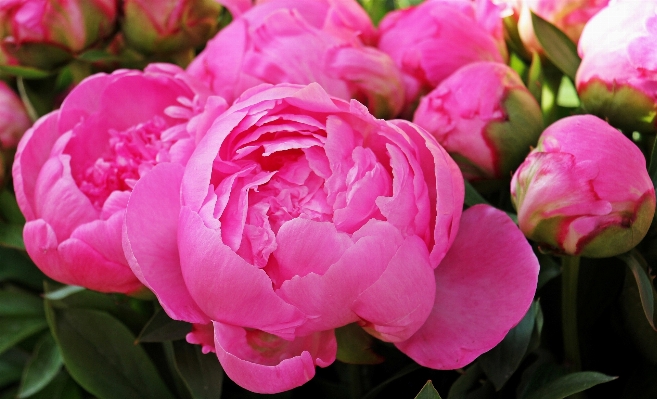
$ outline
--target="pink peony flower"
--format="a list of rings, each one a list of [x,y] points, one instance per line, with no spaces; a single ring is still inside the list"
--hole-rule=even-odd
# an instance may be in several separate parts
[[[657,39],[657,4],[653,1],[616,1],[592,18],[583,31],[578,48],[582,61],[577,73],[576,80],[577,87],[584,109],[606,119],[613,125],[630,131],[635,130],[647,132],[655,132],[657,122],[657,51],[654,44]]]
[[[504,62],[507,54],[503,36],[502,22],[500,17],[501,9],[494,5],[488,0],[479,0],[475,2],[468,0],[429,0],[417,6],[388,13],[380,23],[380,38],[378,47],[391,56],[395,63],[403,72],[407,111],[411,111],[420,96],[430,91],[451,74],[464,65],[478,61],[487,61]]]
[[[137,277],[154,292],[170,317],[197,324],[187,341],[203,345],[204,351],[215,351],[227,375],[238,384],[257,393],[274,393],[300,386],[314,376],[316,366],[331,365],[337,355],[334,329],[356,321],[373,336],[397,344],[417,361],[439,367],[460,367],[495,345],[520,320],[530,305],[537,282],[538,264],[525,238],[506,215],[489,207],[474,207],[463,214],[463,228],[459,228],[464,192],[462,177],[455,163],[429,134],[409,122],[376,120],[361,103],[331,98],[317,83],[306,86],[283,84],[275,86],[263,85],[248,90],[223,114],[208,107],[199,117],[197,135],[204,136],[186,166],[162,163],[137,183],[127,207],[123,238],[124,250]],[[477,314],[477,323],[462,322],[464,314]],[[444,333],[426,332],[439,322]],[[449,287],[437,293],[436,280]],[[452,323],[454,329],[448,331],[442,323]],[[468,246],[487,247],[480,252]]]
[[[221,6],[216,0],[157,0],[123,0],[123,17],[121,28],[127,43],[131,46],[145,53],[171,53],[195,48],[204,44],[217,31]]]
[[[26,110],[21,100],[15,92],[5,83],[0,80],[0,150],[6,151],[15,149],[20,139],[28,128],[32,125]]]
[[[522,0],[520,15],[518,23],[518,28],[521,39],[530,51],[543,51],[535,35],[532,24],[531,11],[551,23],[564,32],[574,43],[578,43],[580,37],[585,25],[594,15],[607,6],[610,0]]]
[[[466,179],[473,181],[482,180],[509,179],[512,171],[523,161],[531,147],[535,145],[543,129],[543,122],[541,108],[515,71],[504,64],[493,62],[478,62],[464,66],[441,83],[435,89],[422,99],[414,117],[413,122],[429,131],[456,161]]]
[[[196,138],[187,133],[186,123],[199,107],[204,95],[181,69],[173,65],[153,64],[143,72],[120,70],[110,75],[98,74],[86,79],[73,89],[59,109],[43,117],[28,131],[19,144],[13,169],[14,185],[18,203],[27,221],[24,231],[25,249],[39,268],[48,276],[63,283],[77,285],[104,292],[132,293],[142,286],[129,267],[122,250],[121,233],[125,208],[135,183],[160,162],[175,162],[184,164],[194,148]]]
[[[18,59],[21,64],[44,68],[52,68],[70,60],[74,54],[78,53],[114,33],[117,15],[117,0],[3,0],[0,4],[0,34],[3,48]]]
[[[215,92],[231,102],[245,90],[262,83],[286,83],[305,84],[317,82],[331,95],[345,99],[355,98],[366,104],[373,113],[380,117],[390,117],[396,115],[401,109],[404,99],[400,73],[389,56],[367,44],[373,44],[376,39],[376,33],[367,13],[353,0],[270,0],[261,2],[237,18],[210,41],[205,49],[188,67],[188,72],[206,83]]]
[[[638,147],[617,130],[591,114],[565,118],[553,124],[542,134],[538,145],[514,174],[511,184],[512,198],[518,211],[519,226],[527,237],[538,242],[542,248],[559,254],[578,255],[590,257],[610,257],[626,252],[638,244],[645,235],[651,223],[655,209],[655,190],[646,169],[645,159]]]

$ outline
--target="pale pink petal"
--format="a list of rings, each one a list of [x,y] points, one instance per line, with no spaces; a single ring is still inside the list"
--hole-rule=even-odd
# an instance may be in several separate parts
[[[244,388],[257,393],[277,393],[297,387],[309,381],[315,375],[315,364],[325,368],[335,360],[337,345],[333,330],[321,332],[304,337],[297,337],[292,341],[287,341],[260,331],[251,330],[215,322],[215,343],[218,359],[229,378]]]
[[[437,369],[454,369],[463,367],[499,343],[511,328],[521,320],[531,304],[536,288],[539,266],[533,251],[521,232],[504,212],[485,205],[477,205],[464,212],[457,237],[446,256],[435,271],[436,291],[434,307],[426,322],[419,331],[406,341],[397,343],[397,347],[421,365]]]
[[[156,166],[135,185],[125,215],[125,222],[123,228],[123,248],[130,266],[143,283],[153,291],[169,316],[175,319],[195,323],[206,323],[210,321],[195,303],[185,285],[182,275],[177,244],[178,220],[180,209],[180,184],[183,173],[183,167],[177,164],[162,163]]]
[[[180,214],[178,236],[178,243],[183,277],[191,295],[202,310],[213,320],[258,329],[288,337],[292,336],[295,327],[303,322],[304,316],[293,306],[285,302],[274,293],[271,280],[264,271],[246,262],[222,242],[220,232],[206,227],[199,215],[193,212],[187,207],[182,207]]]
[[[188,343],[202,346],[202,352],[206,354],[211,352],[216,353],[214,338],[214,327],[212,323],[207,324],[193,324],[191,332],[186,335],[186,339]]]

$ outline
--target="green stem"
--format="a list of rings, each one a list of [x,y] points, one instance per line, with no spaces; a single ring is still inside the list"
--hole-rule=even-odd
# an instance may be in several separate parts
[[[577,319],[577,291],[579,270],[580,258],[576,256],[563,256],[562,261],[562,322],[565,356],[566,362],[570,365],[571,371],[576,372],[581,370],[581,360],[580,356],[579,343]]]

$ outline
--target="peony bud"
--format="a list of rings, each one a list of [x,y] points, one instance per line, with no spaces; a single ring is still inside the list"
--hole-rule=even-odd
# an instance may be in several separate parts
[[[638,244],[647,232],[655,211],[655,190],[646,169],[645,159],[638,147],[617,130],[597,117],[589,115],[581,115],[565,118],[553,124],[542,134],[538,145],[514,174],[511,184],[511,194],[518,213],[519,226],[527,237],[538,242],[541,248],[560,254],[577,255],[589,257],[610,257],[626,252]]]
[[[435,87],[443,80],[462,66],[472,62],[483,61],[505,62],[506,54],[506,47],[504,43],[501,17],[501,11],[488,0],[474,2],[467,0],[431,0],[417,6],[389,13],[381,22],[379,48],[391,56],[403,73],[406,96],[406,112],[411,111],[418,98]]]
[[[583,107],[588,111],[606,119],[613,125],[631,131],[654,132],[657,112],[657,52],[655,45],[657,38],[657,4],[653,1],[617,1],[596,15],[587,25],[583,32],[579,45],[579,51],[582,61],[577,73],[576,81]]]
[[[31,122],[27,114],[27,112],[21,100],[6,83],[0,81],[0,150],[7,151],[15,150],[20,139],[28,128],[31,126]]]
[[[157,0],[124,0],[123,5],[124,18],[122,24],[122,31],[128,44],[139,51],[146,53],[172,53],[198,47],[204,44],[218,29],[219,16],[222,8],[216,0]]]
[[[498,179],[508,179],[512,170],[518,166],[538,139],[543,129],[542,113],[540,107],[515,71],[504,64],[492,62],[480,62],[470,64],[458,70],[422,99],[414,117],[414,122],[429,131],[457,162],[465,178],[471,181]]]
[[[532,24],[531,11],[547,21],[551,23],[564,32],[574,43],[578,42],[585,25],[591,18],[608,4],[610,0],[521,0],[520,13],[518,24],[519,33],[522,41],[530,51],[542,51],[542,47],[539,43],[535,35]]]
[[[0,33],[2,33],[2,45],[5,50],[17,58],[21,64],[46,69],[53,68],[70,60],[73,56],[114,33],[117,13],[117,0],[4,0],[0,5]]]

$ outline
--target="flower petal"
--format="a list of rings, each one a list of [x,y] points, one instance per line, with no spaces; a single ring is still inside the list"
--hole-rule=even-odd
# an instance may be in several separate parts
[[[439,369],[456,369],[464,366],[499,343],[511,328],[520,321],[531,304],[536,288],[539,266],[533,251],[520,231],[506,214],[501,211],[486,205],[476,205],[463,213],[458,234],[451,248],[441,263],[435,270],[436,292],[434,307],[422,328],[409,339],[396,344],[398,348],[423,366]]]
[[[180,185],[183,173],[183,167],[177,164],[164,163],[157,165],[136,184],[131,195],[125,214],[125,221],[123,227],[123,248],[131,268],[141,281],[153,291],[169,316],[175,319],[195,323],[208,323],[209,319],[195,303],[185,285],[182,275],[177,240],[180,205]]]

